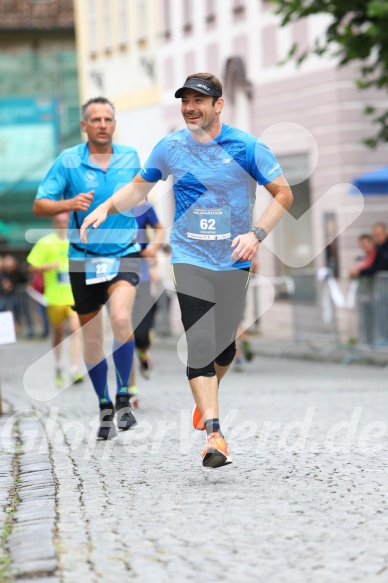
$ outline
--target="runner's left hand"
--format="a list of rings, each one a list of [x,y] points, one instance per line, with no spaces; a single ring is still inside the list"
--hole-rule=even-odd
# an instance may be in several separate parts
[[[103,204],[99,205],[96,209],[85,218],[81,226],[80,231],[80,238],[83,243],[87,243],[87,228],[92,225],[94,229],[99,227],[107,218],[107,212],[106,208]]]
[[[145,258],[154,258],[156,257],[159,246],[159,245],[152,244],[148,246],[141,252],[141,256]]]

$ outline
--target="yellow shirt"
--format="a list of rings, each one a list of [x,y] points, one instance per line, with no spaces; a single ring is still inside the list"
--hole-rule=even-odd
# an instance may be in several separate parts
[[[74,301],[68,274],[69,267],[68,256],[68,251],[69,243],[67,239],[60,239],[56,233],[52,233],[42,238],[36,243],[27,257],[27,261],[34,267],[41,268],[46,264],[59,263],[59,269],[52,269],[43,272],[44,284],[44,295],[48,305],[73,305]]]

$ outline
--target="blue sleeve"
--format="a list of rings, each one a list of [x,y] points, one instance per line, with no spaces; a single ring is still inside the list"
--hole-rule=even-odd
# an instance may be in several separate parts
[[[261,140],[254,138],[247,146],[247,151],[248,173],[261,185],[265,185],[272,181],[277,177],[282,174],[282,170],[278,161],[272,152]]]
[[[67,189],[68,185],[66,173],[66,169],[63,164],[61,154],[53,164],[40,184],[38,190],[36,197],[38,199],[42,199],[46,198],[57,201],[63,198]]]
[[[170,173],[167,163],[167,138],[163,138],[154,148],[140,172],[141,177],[148,182],[156,182],[160,180],[166,180]]]

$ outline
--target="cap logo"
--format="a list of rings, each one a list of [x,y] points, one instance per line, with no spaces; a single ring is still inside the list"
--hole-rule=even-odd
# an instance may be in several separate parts
[[[222,96],[222,90],[216,87],[209,81],[203,80],[199,78],[192,78],[187,80],[186,80],[185,84],[175,92],[175,97],[178,98],[182,97],[183,94],[186,89],[193,89],[206,95],[216,97],[218,98]]]

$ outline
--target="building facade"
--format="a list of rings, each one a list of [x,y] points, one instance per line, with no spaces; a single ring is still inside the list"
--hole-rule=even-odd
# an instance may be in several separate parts
[[[328,266],[345,282],[350,267],[359,253],[357,237],[362,232],[368,232],[373,221],[388,217],[388,206],[383,197],[359,197],[350,194],[350,184],[356,176],[386,163],[387,147],[369,150],[361,141],[374,133],[374,126],[363,114],[366,104],[383,105],[385,96],[375,91],[359,91],[354,84],[358,74],[357,67],[338,68],[336,60],[310,56],[301,67],[296,67],[296,59],[301,52],[323,33],[327,21],[325,17],[315,16],[282,28],[270,2],[263,0],[161,0],[162,14],[161,78],[163,82],[163,99],[164,115],[170,131],[181,124],[179,109],[173,96],[174,88],[181,86],[187,75],[200,71],[210,71],[222,78],[226,103],[223,113],[223,120],[262,138],[274,151],[294,192],[294,203],[289,214],[260,248],[260,271],[276,283],[295,268]],[[283,302],[285,287],[281,284],[275,283],[277,301],[263,319],[264,327],[278,326],[280,330],[290,318],[289,306]],[[269,198],[262,186],[257,192],[256,217]],[[280,65],[295,41],[299,45],[294,61]],[[343,313],[345,333],[351,335],[354,318]]]
[[[115,104],[117,124],[114,138],[117,142],[134,146],[143,162],[149,154],[152,146],[164,136],[167,130],[161,102],[161,87],[159,57],[160,35],[160,0],[75,0],[76,33],[77,39],[80,89],[82,103],[93,97],[101,95],[108,97]],[[159,217],[165,225],[171,222],[171,202],[157,201],[163,195],[163,189],[158,187],[149,195],[156,208]]]
[[[354,84],[359,71],[354,66],[339,68],[335,59],[310,56],[299,69],[296,64],[297,56],[324,32],[327,19],[319,15],[282,27],[268,0],[75,0],[81,95],[83,100],[101,93],[107,94],[118,107],[118,139],[137,146],[143,159],[161,136],[182,126],[179,102],[174,97],[175,89],[182,85],[187,75],[200,71],[211,71],[223,80],[226,104],[222,114],[223,120],[262,138],[274,151],[294,192],[295,201],[289,214],[260,248],[261,272],[275,281],[277,303],[263,321],[283,323],[284,318],[289,319],[289,308],[283,303],[284,289],[279,282],[295,268],[328,266],[344,281],[358,253],[357,236],[368,229],[375,220],[387,216],[388,209],[383,197],[361,197],[350,194],[350,184],[356,176],[386,163],[387,147],[369,150],[361,141],[374,133],[374,128],[363,112],[367,104],[384,105],[384,96],[375,91],[359,91]],[[158,207],[167,225],[172,216],[171,197],[165,196]],[[257,192],[256,217],[269,199],[269,194],[261,186]],[[299,44],[294,60],[281,65],[294,42]]]
[[[159,31],[159,0],[75,0],[77,38],[81,100],[85,102],[89,98],[101,95],[106,96],[115,104],[118,124],[115,139],[120,142],[133,144],[138,150],[142,159],[148,154],[150,146],[166,132],[160,109],[161,90],[158,59]]]
[[[47,228],[47,221],[36,219],[32,213],[32,205],[39,182],[58,153],[63,148],[77,143],[80,139],[78,81],[73,8],[72,0],[0,0],[0,148],[1,152],[0,169],[0,232],[11,246],[28,248],[24,232],[29,228],[41,225]]]

